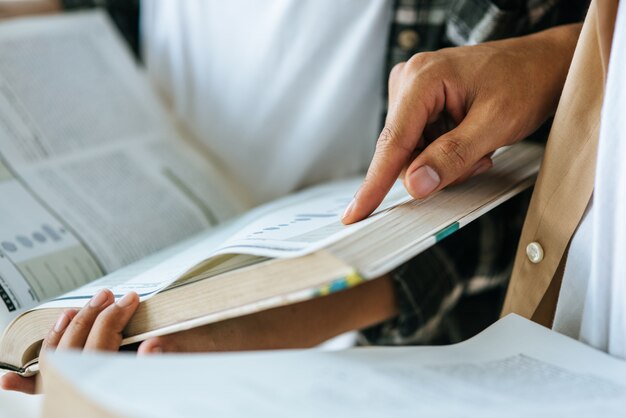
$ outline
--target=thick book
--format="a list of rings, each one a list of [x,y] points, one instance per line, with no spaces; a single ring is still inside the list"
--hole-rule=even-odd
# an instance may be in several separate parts
[[[43,417],[154,418],[177,416],[194,417],[218,416],[223,417],[418,417],[623,417],[626,405],[626,363],[518,316],[511,314],[470,340],[455,345],[434,347],[366,347],[330,352],[312,349],[265,352],[166,355],[139,357],[127,354],[82,354],[74,352],[59,352],[51,354],[43,381],[46,395],[43,404]]]
[[[495,153],[493,169],[461,185],[451,187],[424,200],[413,201],[397,183],[379,209],[365,221],[344,227],[339,218],[361,182],[360,177],[318,185],[254,208],[235,178],[211,152],[211,138],[198,138],[188,131],[149,82],[103,13],[81,13],[3,22],[0,26],[0,277],[0,326],[5,329],[0,344],[0,368],[26,374],[36,371],[41,342],[63,308],[82,307],[100,288],[111,288],[117,298],[132,290],[140,295],[142,304],[124,332],[124,344],[321,296],[379,277],[533,184],[542,156],[542,147],[522,143]]]

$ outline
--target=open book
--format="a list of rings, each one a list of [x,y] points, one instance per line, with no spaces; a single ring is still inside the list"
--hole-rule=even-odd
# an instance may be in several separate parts
[[[324,295],[382,275],[534,183],[543,149],[522,143],[494,155],[494,170],[421,201],[412,201],[398,183],[375,214],[352,226],[343,226],[338,218],[362,180],[348,179],[315,187],[253,209],[236,181],[209,152],[209,146],[183,129],[162,103],[104,15],[93,12],[69,15],[5,22],[0,25],[0,169],[0,323],[5,330],[0,345],[0,367],[26,374],[35,370],[41,341],[64,307],[80,307],[100,289],[110,287],[118,298],[130,291],[138,292],[143,302],[125,331],[127,343]]]
[[[451,346],[425,347],[358,348],[335,352],[301,350],[265,352],[168,355],[141,357],[125,354],[81,354],[74,352],[58,352],[51,355],[44,377],[45,393],[43,416],[51,418],[93,417],[100,418],[149,417],[153,418],[177,416],[194,417],[216,416],[223,417],[419,417],[623,417],[626,405],[626,363],[515,315],[509,315],[468,341]]]

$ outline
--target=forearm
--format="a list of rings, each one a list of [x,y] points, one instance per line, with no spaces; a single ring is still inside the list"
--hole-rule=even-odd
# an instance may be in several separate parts
[[[389,275],[349,289],[327,296],[268,312],[266,317],[261,316],[257,318],[262,324],[267,325],[269,344],[275,343],[279,345],[294,346],[315,346],[328,339],[349,331],[362,329],[384,321],[396,315],[397,311],[394,286]],[[281,320],[285,322],[286,328],[280,332],[272,331]]]
[[[309,347],[315,346],[335,336],[348,331],[361,329],[378,323],[393,317],[397,311],[391,277],[383,277],[328,296],[316,298],[308,301],[266,311],[253,315],[218,324],[219,332],[234,332],[239,334],[234,338],[216,339],[216,343],[223,349],[223,341],[233,341],[237,346],[228,348],[235,350],[248,348],[254,340],[252,348],[263,349]]]
[[[517,64],[521,63],[523,70],[531,73],[528,79],[532,81],[527,85],[528,95],[544,96],[545,100],[540,101],[536,114],[538,119],[527,122],[534,127],[538,126],[546,119],[555,113],[558,103],[573,56],[583,23],[576,23],[556,27],[526,36],[488,43],[484,46],[497,45],[501,48],[504,44],[509,52],[519,56],[510,61]],[[514,75],[520,68],[511,68],[511,75]]]
[[[552,89],[554,99],[551,104],[551,114],[555,113],[558,102],[574,53],[582,27],[582,23],[575,23],[577,24],[564,25],[540,32],[529,36],[529,39],[537,41],[540,46],[538,49],[541,56],[540,62],[545,66],[553,68],[550,72],[553,78],[546,85],[546,89]]]
[[[212,324],[163,337],[158,337],[145,342],[139,349],[140,353],[165,352],[195,352],[253,350],[313,347],[333,337],[348,331],[362,329],[386,320],[396,315],[397,310],[393,285],[390,277],[383,277],[337,293],[322,297]]]

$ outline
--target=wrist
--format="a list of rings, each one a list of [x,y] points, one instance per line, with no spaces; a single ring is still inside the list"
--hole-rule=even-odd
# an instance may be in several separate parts
[[[538,106],[538,120],[534,122],[539,125],[555,113],[559,100],[569,69],[580,33],[583,24],[571,24],[553,28],[534,34],[519,38],[520,43],[524,43],[522,48],[520,65],[525,66],[529,72],[529,93],[545,99]]]

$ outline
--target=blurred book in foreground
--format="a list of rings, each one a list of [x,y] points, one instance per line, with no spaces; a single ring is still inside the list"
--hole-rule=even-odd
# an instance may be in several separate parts
[[[421,347],[356,348],[343,351],[295,350],[263,352],[166,355],[139,357],[128,354],[82,354],[75,352],[60,352],[51,354],[44,377],[44,417],[140,418],[199,417],[417,417],[623,417],[626,406],[626,363],[520,317],[511,314],[468,341],[451,346]]]

